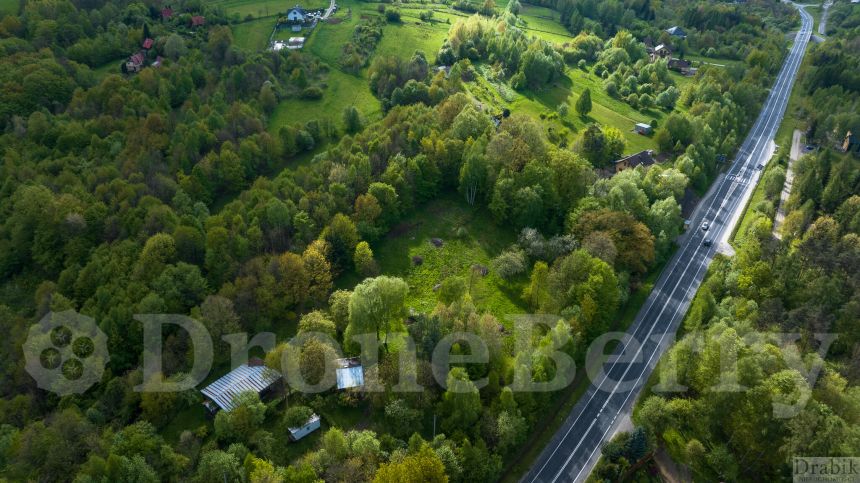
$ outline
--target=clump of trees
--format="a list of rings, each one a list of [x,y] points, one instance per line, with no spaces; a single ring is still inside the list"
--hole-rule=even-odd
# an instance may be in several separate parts
[[[493,59],[501,64],[510,75],[511,84],[515,89],[540,88],[559,78],[564,73],[564,63],[561,54],[548,42],[527,36],[523,31],[515,26],[515,17],[509,14],[505,17],[488,19],[480,16],[473,16],[455,23],[450,30],[446,41],[437,55],[437,62],[448,66],[463,58],[473,61]]]
[[[352,37],[350,41],[343,45],[341,56],[339,62],[342,67],[348,72],[356,74],[364,67],[367,66],[375,50],[378,43],[382,38],[385,21],[379,17],[371,16],[366,19],[360,20],[354,29]],[[384,12],[388,21],[399,21],[399,12],[395,10],[389,9]],[[396,20],[391,19],[396,16]]]

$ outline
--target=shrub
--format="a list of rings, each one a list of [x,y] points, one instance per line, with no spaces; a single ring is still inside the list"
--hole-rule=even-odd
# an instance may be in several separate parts
[[[528,264],[524,251],[519,248],[513,248],[503,252],[491,262],[492,268],[503,279],[508,280],[525,272]]]
[[[284,415],[284,421],[288,428],[298,428],[304,426],[313,413],[309,407],[300,405],[296,405],[287,409]]]
[[[393,23],[397,23],[401,21],[401,15],[399,10],[393,9],[391,10],[387,10],[386,9],[385,14],[387,21]]]
[[[305,88],[302,92],[301,97],[305,99],[313,99],[311,100],[321,99],[323,95],[323,91],[321,88],[314,86]]]

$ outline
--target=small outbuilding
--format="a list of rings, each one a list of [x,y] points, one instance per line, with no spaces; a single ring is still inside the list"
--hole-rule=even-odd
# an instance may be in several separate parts
[[[204,405],[213,414],[219,410],[230,411],[235,407],[234,399],[241,393],[252,391],[257,393],[262,398],[272,392],[276,384],[282,379],[282,375],[277,371],[265,366],[261,360],[257,359],[237,367],[208,386],[201,391],[206,398]]]
[[[652,126],[648,124],[644,123],[637,123],[636,125],[635,123],[634,131],[639,134],[644,135],[650,135],[653,131]]]
[[[298,428],[288,428],[289,432],[289,437],[291,441],[297,441],[301,439],[314,431],[320,429],[320,417],[313,413],[306,423],[306,424]]]
[[[337,364],[336,373],[337,389],[341,390],[364,386],[364,373],[360,358],[356,357],[354,358],[348,358],[338,359],[334,362]]]

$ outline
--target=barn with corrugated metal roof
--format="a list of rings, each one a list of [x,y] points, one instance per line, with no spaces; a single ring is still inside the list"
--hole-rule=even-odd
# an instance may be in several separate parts
[[[237,367],[205,388],[201,392],[207,399],[203,404],[213,413],[222,410],[230,412],[234,407],[234,400],[240,393],[254,391],[262,397],[271,391],[276,384],[281,380],[282,376],[279,372],[263,365],[261,361],[252,361],[248,364],[244,364]]]

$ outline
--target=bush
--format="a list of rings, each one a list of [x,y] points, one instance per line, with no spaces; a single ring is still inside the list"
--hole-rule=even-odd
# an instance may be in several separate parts
[[[580,59],[577,63],[577,67],[582,70],[587,70],[587,64],[585,60],[586,59]]]
[[[299,428],[305,425],[310,417],[312,416],[313,412],[309,407],[300,405],[292,406],[288,408],[284,415],[284,421],[288,428]]]
[[[508,280],[523,273],[527,270],[528,263],[524,251],[518,248],[514,248],[503,252],[491,262],[493,270],[503,279]]]
[[[385,14],[387,21],[393,23],[397,23],[401,21],[401,15],[399,10],[393,9],[391,10],[387,10],[386,9]]]
[[[318,87],[312,86],[304,89],[301,94],[301,97],[305,99],[313,99],[311,100],[321,99],[323,95],[323,90]]]

